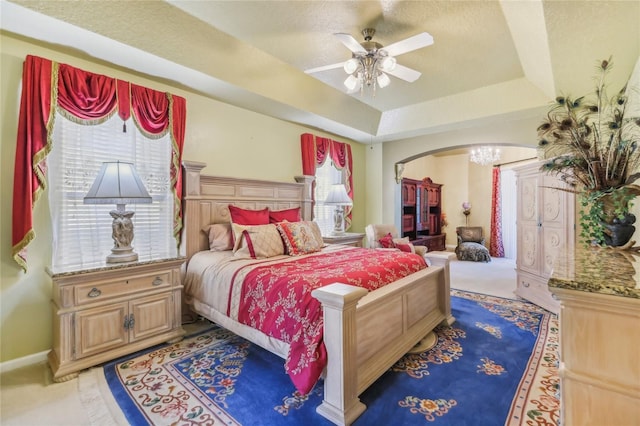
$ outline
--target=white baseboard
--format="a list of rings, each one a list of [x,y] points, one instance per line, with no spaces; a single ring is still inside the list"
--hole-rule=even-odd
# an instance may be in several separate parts
[[[0,374],[20,368],[38,363],[47,361],[47,357],[49,350],[29,355],[0,363]]]

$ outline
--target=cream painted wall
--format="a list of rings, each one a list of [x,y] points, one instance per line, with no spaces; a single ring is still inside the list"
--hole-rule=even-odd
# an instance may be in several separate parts
[[[362,232],[365,225],[365,193],[366,169],[365,146],[348,140],[218,102],[161,81],[130,73],[124,70],[59,51],[50,46],[41,46],[0,34],[0,87],[1,93],[0,116],[1,129],[0,192],[5,204],[9,204],[13,197],[12,193],[16,135],[19,101],[19,86],[24,58],[28,53],[75,66],[93,72],[120,78],[159,90],[167,91],[185,97],[187,101],[186,139],[183,155],[184,159],[206,162],[205,174],[285,181],[293,181],[293,176],[301,174],[300,134],[308,132],[350,143],[352,147],[354,171],[354,213],[352,230]],[[23,273],[11,257],[11,212],[9,208],[2,209],[0,220],[0,316],[0,363],[49,350],[52,342],[51,307],[51,283],[45,271],[51,257],[51,232],[47,200],[45,195],[36,204],[34,214],[35,239],[28,247],[28,273]]]
[[[432,179],[436,182],[443,184],[442,191],[442,211],[446,214],[448,225],[443,230],[446,234],[446,242],[447,246],[455,246],[457,242],[455,232],[456,227],[464,225],[464,215],[462,214],[461,203],[469,200],[469,186],[464,184],[469,181],[468,154],[457,155],[437,157],[437,163],[439,167],[434,171]]]
[[[492,166],[480,166],[469,161],[468,153],[459,154],[457,149],[453,155],[446,155],[446,151],[437,156],[431,155],[424,156],[406,163],[403,176],[408,178],[419,179],[430,177],[434,182],[442,184],[442,210],[447,216],[448,226],[442,231],[446,233],[446,243],[450,248],[457,244],[455,232],[456,226],[465,226],[465,218],[461,206],[464,201],[470,201],[472,208],[469,217],[469,226],[482,226],[485,233],[487,245],[489,244],[492,184]],[[501,147],[502,154],[499,163],[507,163],[535,157],[536,152],[533,148]]]
[[[380,205],[382,201],[382,192],[380,189],[382,186],[382,164],[383,144],[372,144],[365,149],[365,156],[367,164],[366,171],[366,185],[365,224],[375,223],[374,224],[382,223],[382,213],[380,209],[374,207]]]
[[[468,147],[480,144],[486,144],[535,148],[537,141],[536,129],[539,123],[540,116],[536,115],[528,118],[514,120],[491,125],[472,128],[467,128],[435,134],[406,139],[384,144],[383,148],[382,171],[383,169],[382,185],[383,191],[381,203],[378,207],[382,210],[383,223],[393,223],[399,226],[400,221],[399,212],[392,201],[399,200],[400,189],[394,178],[394,164],[398,162],[406,163],[426,155],[450,149]],[[471,169],[467,180],[471,181],[477,178]]]

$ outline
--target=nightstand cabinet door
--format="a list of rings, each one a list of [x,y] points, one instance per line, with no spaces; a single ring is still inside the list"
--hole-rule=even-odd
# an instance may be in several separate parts
[[[74,342],[75,340],[75,358],[78,359],[128,344],[128,330],[123,326],[128,314],[128,303],[124,302],[91,309],[84,310],[75,313]]]
[[[170,331],[174,326],[172,317],[173,307],[172,294],[161,294],[161,295],[142,298],[131,302],[130,314],[128,318],[129,323],[130,339],[134,341],[142,339],[158,334]]]

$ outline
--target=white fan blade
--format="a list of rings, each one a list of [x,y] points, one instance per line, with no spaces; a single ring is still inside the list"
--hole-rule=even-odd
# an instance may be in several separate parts
[[[397,78],[404,80],[411,83],[417,80],[421,75],[421,73],[417,71],[401,65],[398,63],[393,71],[386,71],[387,73],[392,75]]]
[[[434,41],[432,36],[428,32],[424,32],[384,47],[383,48],[388,54],[390,56],[396,56],[421,48],[431,45]]]
[[[324,71],[343,67],[344,66],[344,62],[333,64],[305,70],[304,72],[308,74]]]
[[[366,49],[360,45],[360,43],[353,37],[349,34],[343,33],[335,33],[334,35],[339,38],[340,41],[350,50],[355,53],[362,52],[366,52]]]

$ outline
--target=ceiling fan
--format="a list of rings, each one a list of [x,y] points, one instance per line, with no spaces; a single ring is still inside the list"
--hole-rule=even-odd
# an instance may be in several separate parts
[[[334,34],[352,53],[352,58],[347,61],[305,70],[305,73],[310,74],[343,67],[348,76],[344,83],[350,93],[363,90],[365,86],[372,87],[375,93],[376,86],[383,88],[389,85],[390,81],[388,74],[408,82],[413,82],[419,78],[421,73],[410,68],[397,64],[395,57],[405,53],[425,47],[433,44],[433,38],[429,33],[424,32],[397,42],[385,47],[372,40],[376,29],[366,28],[362,32],[365,41],[361,44],[349,34],[339,33]]]

